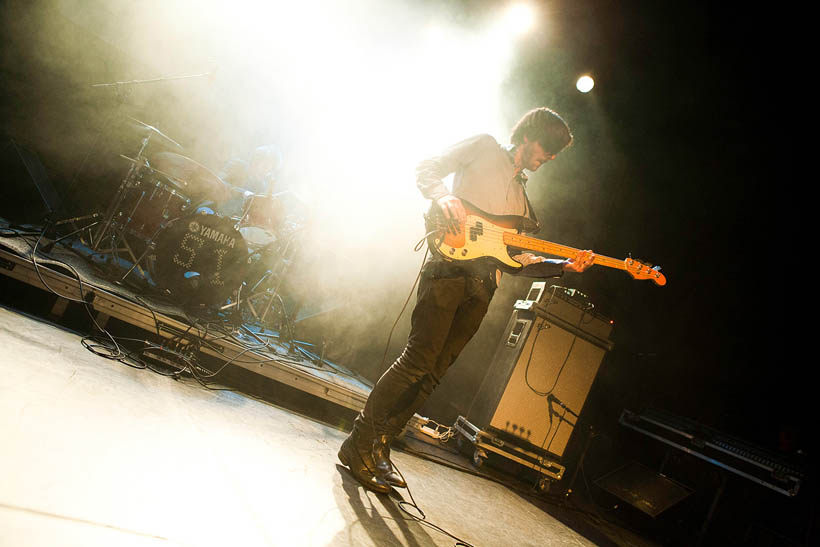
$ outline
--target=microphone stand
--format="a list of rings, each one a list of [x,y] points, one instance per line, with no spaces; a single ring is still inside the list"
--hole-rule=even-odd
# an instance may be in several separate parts
[[[210,71],[210,72],[186,75],[161,77],[149,79],[138,79],[132,80],[93,84],[91,87],[99,88],[114,87],[119,88],[125,86],[131,86],[149,83],[153,83],[203,77],[212,77],[216,71]]]
[[[212,77],[216,70],[205,73],[147,79],[140,79],[92,84],[91,88],[111,88],[115,90],[118,101],[114,112],[108,116],[97,132],[79,167],[73,176],[67,192],[67,196],[73,196],[79,176],[84,169],[88,159],[96,148],[102,134],[108,127],[112,118],[118,117],[123,106],[130,97],[137,85],[203,77]],[[143,141],[138,158],[145,149],[152,131],[158,133],[180,149],[184,148],[155,128],[142,123],[149,131],[149,136]],[[110,222],[107,214],[101,228],[97,233],[97,242],[101,240]],[[129,175],[134,171],[133,165],[129,171]],[[136,122],[141,123],[137,120],[131,119]]]

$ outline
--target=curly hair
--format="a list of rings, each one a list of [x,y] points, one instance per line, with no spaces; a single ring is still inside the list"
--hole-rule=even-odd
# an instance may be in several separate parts
[[[556,154],[572,144],[573,138],[570,128],[560,115],[545,106],[528,111],[512,128],[511,143],[515,145],[523,144],[525,136],[528,141],[537,141],[546,152]]]

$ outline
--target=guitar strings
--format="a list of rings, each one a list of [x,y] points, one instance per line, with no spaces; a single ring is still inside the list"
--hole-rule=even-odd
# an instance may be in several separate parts
[[[536,241],[532,246],[538,245],[541,249],[529,249],[559,256],[580,252],[580,250],[570,247],[520,235],[508,229],[501,228],[489,223],[486,225],[482,223],[481,230],[482,239],[486,239],[491,243],[499,244],[516,248],[523,248],[517,246],[513,243],[508,244],[504,242],[505,236],[512,238],[521,237],[527,237]],[[593,263],[602,265],[618,269],[628,270],[629,268],[624,260],[609,257],[602,255],[596,254]],[[447,231],[451,225],[444,220],[436,219],[436,227],[442,231]],[[469,217],[465,222],[468,226],[466,232],[476,227],[475,225],[469,226]]]

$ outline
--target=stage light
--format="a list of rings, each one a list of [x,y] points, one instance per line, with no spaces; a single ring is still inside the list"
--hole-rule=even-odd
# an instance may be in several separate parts
[[[415,163],[472,134],[491,133],[503,141],[510,123],[501,107],[504,84],[514,63],[519,34],[533,27],[536,13],[526,2],[502,6],[479,25],[463,26],[412,2],[387,3],[376,0],[352,0],[342,3],[325,0],[237,0],[227,3],[216,0],[165,0],[152,9],[134,3],[122,17],[125,37],[117,42],[150,70],[136,76],[208,72],[219,65],[219,72],[210,86],[200,85],[201,80],[177,82],[150,90],[163,91],[164,103],[179,106],[168,111],[150,110],[151,119],[166,128],[174,118],[199,140],[185,153],[217,172],[228,158],[262,144],[276,144],[285,155],[281,183],[307,205],[325,246],[350,252],[383,245],[381,226],[391,226],[391,237],[414,244],[418,237],[418,211],[427,206],[414,184]]]
[[[505,16],[505,25],[508,31],[518,34],[523,34],[533,27],[535,20],[535,14],[533,8],[526,4],[513,4],[507,8]]]
[[[577,79],[576,85],[576,89],[582,93],[587,93],[592,90],[594,86],[594,82],[593,78],[588,75],[584,75]]]

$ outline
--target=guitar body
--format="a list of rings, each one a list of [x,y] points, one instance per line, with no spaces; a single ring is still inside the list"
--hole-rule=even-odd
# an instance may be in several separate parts
[[[519,272],[524,266],[511,257],[510,249],[519,249],[569,258],[575,257],[580,250],[574,248],[527,236],[520,234],[523,217],[513,216],[492,215],[482,211],[468,202],[461,200],[467,212],[465,221],[459,225],[444,218],[440,209],[434,204],[426,217],[429,247],[449,261],[466,262],[481,258],[490,258],[499,269],[512,274]],[[594,254],[593,264],[626,271],[635,280],[652,280],[656,285],[663,286],[666,280],[659,267],[653,267],[630,258],[622,260]]]
[[[518,234],[521,218],[514,216],[506,216],[492,215],[479,210],[462,199],[463,204],[467,212],[467,217],[457,233],[450,229],[440,210],[434,205],[427,217],[427,230],[431,233],[428,239],[429,246],[445,258],[452,261],[465,262],[481,258],[491,258],[498,268],[509,273],[514,273],[520,270],[523,266],[509,255],[508,248],[504,241],[504,234]]]

